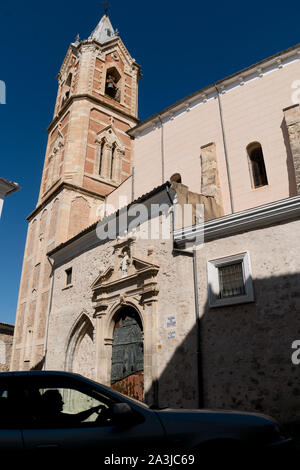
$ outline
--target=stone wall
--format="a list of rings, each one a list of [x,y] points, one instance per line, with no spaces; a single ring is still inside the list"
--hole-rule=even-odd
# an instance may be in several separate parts
[[[9,371],[12,351],[12,347],[14,330],[14,325],[6,324],[0,322],[0,372]]]
[[[300,338],[299,254],[298,243],[300,232],[300,221],[293,221],[208,242],[197,253],[197,265],[201,344],[200,356],[201,381],[200,391],[205,408],[236,409],[266,413],[281,419],[289,419],[298,416],[300,412],[300,386],[298,370],[291,360],[293,341]],[[146,389],[146,400],[151,404],[154,390],[160,406],[183,407],[198,407],[197,342],[193,281],[193,257],[172,252],[172,240],[137,240],[132,244],[133,257],[159,266],[157,277],[158,296],[151,308],[153,312],[151,323],[147,323],[150,312],[147,304],[137,303],[144,328],[144,342],[151,340],[152,383]],[[58,267],[55,272],[53,303],[50,320],[47,362],[47,369],[65,369],[68,363],[66,357],[71,334],[82,315],[87,316],[94,329],[93,335],[83,341],[74,358],[95,358],[96,364],[85,364],[84,373],[102,382],[107,368],[107,356],[98,350],[104,345],[97,340],[97,329],[108,321],[109,314],[95,318],[92,285],[100,271],[105,272],[114,258],[114,240],[79,253],[74,249],[67,262]],[[210,309],[208,301],[207,261],[245,252],[249,252],[252,269],[254,302]],[[73,268],[72,286],[65,287],[65,269]],[[75,360],[74,370],[84,370],[77,368]],[[119,302],[119,293],[114,301]]]
[[[300,258],[299,249],[300,221],[295,221],[224,238],[206,243],[199,253],[198,269],[199,296],[201,320],[201,352],[205,407],[235,409],[267,413],[277,418],[285,419],[296,418],[300,413],[300,393],[299,366],[293,365],[291,358],[293,351],[291,347],[293,341],[300,339],[300,299],[299,288],[300,276],[299,272]],[[255,301],[250,303],[212,308],[208,305],[206,264],[207,260],[213,260],[240,253],[249,252],[252,269],[253,284]]]
[[[145,371],[146,401],[151,403],[155,394],[160,406],[187,407],[197,407],[196,340],[194,328],[195,320],[194,308],[192,258],[188,256],[172,256],[172,239],[168,240],[138,240],[132,244],[132,255],[136,258],[159,266],[157,277],[158,295],[150,308],[147,303],[139,303],[137,294],[125,299],[136,303],[144,326],[144,342],[150,344],[151,357],[149,359],[153,379],[150,383]],[[73,366],[66,355],[71,348],[73,333],[77,323],[80,330],[82,316],[87,316],[94,327],[94,353],[96,357],[96,365],[89,368],[86,363],[85,374],[90,375],[95,368],[96,380],[103,381],[107,367],[104,345],[97,343],[98,332],[108,320],[110,313],[95,319],[95,307],[93,303],[93,292],[91,286],[99,274],[100,268],[103,273],[112,263],[114,256],[114,240],[76,255],[75,247],[70,260],[55,270],[52,310],[50,316],[47,359],[46,360],[46,369],[59,369],[84,370],[77,367],[76,358],[93,357],[90,341],[81,342],[80,352],[73,353]],[[65,272],[70,266],[73,270],[72,287],[65,286]],[[83,351],[84,344],[89,344],[88,351]],[[120,296],[116,296],[115,302],[117,306]],[[104,343],[109,340],[105,336]],[[105,383],[110,386],[109,380]]]

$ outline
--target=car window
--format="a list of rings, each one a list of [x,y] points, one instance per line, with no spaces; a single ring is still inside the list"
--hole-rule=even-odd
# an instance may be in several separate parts
[[[46,428],[77,427],[104,426],[112,425],[111,410],[113,403],[112,399],[94,390],[78,385],[65,385],[58,382],[55,387],[53,383],[48,385],[44,383],[27,389],[26,394],[28,398],[30,409],[29,418],[27,424],[29,427]]]
[[[0,385],[0,429],[6,429],[8,428],[13,429],[17,429],[21,426],[24,419],[24,415],[26,412],[26,408],[22,405],[24,405],[24,396],[21,390],[19,390],[13,386],[6,386]]]
[[[8,391],[7,389],[4,389],[0,390],[0,428],[5,428],[7,427],[8,417]]]

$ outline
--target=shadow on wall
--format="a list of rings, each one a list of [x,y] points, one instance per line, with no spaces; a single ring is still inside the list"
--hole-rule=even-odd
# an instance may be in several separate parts
[[[227,307],[209,308],[207,301],[201,313],[200,325],[201,347],[200,355],[203,404],[204,408],[231,409],[266,413],[278,419],[293,419],[300,415],[300,366],[293,365],[291,358],[294,351],[291,347],[293,341],[300,338],[300,273],[253,280],[255,302]],[[160,406],[198,408],[196,347],[197,343],[195,327],[177,349],[153,388],[157,390],[158,402]],[[156,391],[150,389],[149,396]]]
[[[41,360],[32,367],[31,366],[30,371],[38,371],[43,370],[43,368],[45,361],[45,355]]]

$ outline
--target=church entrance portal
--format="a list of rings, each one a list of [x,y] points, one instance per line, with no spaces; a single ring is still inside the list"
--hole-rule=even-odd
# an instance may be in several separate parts
[[[112,355],[111,382],[112,388],[133,398],[140,400],[144,400],[144,365],[143,342],[143,330],[141,321],[139,315],[133,307],[124,306],[118,313],[116,318],[113,336]]]

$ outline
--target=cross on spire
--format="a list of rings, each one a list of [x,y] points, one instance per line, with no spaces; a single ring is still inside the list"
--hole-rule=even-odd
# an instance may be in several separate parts
[[[105,43],[103,42],[109,41],[117,37],[117,35],[110,21],[109,17],[107,13],[108,9],[108,3],[107,1],[101,3],[106,4],[105,13],[94,30],[91,34],[89,38],[91,40],[95,39],[96,40],[101,43]]]
[[[107,2],[109,1],[102,1],[103,6],[105,7],[104,10],[106,16],[108,16],[108,10],[110,6],[111,5]]]

